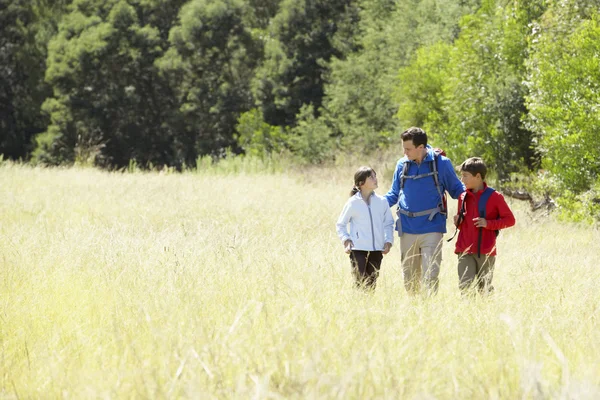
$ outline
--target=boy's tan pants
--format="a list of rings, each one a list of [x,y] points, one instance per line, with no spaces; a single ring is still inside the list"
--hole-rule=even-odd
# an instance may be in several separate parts
[[[419,292],[422,284],[427,291],[427,294],[436,294],[438,287],[438,279],[442,257],[442,233],[434,232],[436,233],[416,234],[403,233],[401,237],[401,252],[404,283],[407,292],[411,294],[415,294]]]
[[[458,265],[459,287],[464,294],[473,285],[482,294],[487,294],[493,292],[492,280],[495,263],[495,256],[481,255],[479,257],[475,254],[460,253],[462,254],[458,254]]]

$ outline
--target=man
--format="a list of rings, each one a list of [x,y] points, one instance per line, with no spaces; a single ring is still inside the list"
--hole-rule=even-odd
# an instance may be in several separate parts
[[[444,156],[436,153],[432,147],[427,144],[427,134],[422,128],[412,127],[401,134],[405,156],[398,161],[395,171],[391,188],[385,196],[390,207],[398,205],[398,219],[395,226],[400,238],[401,256],[405,288],[411,295],[419,292],[421,284],[427,290],[427,294],[437,293],[439,271],[442,258],[442,238],[446,230],[446,220],[447,212],[445,198],[446,191],[456,200],[466,189],[457,176],[450,160]]]

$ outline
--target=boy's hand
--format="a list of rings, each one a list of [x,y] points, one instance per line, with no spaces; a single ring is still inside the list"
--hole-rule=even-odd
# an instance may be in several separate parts
[[[475,227],[481,228],[485,228],[487,225],[487,220],[483,218],[477,217],[479,218],[473,218],[473,220]]]
[[[384,245],[384,250],[383,248],[382,254],[388,254],[392,246],[392,244],[388,242],[387,241]]]
[[[344,242],[345,251],[348,255],[350,253],[353,247],[353,242],[349,239]]]

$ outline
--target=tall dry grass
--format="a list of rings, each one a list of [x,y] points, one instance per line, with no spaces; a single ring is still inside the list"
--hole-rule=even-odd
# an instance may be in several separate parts
[[[597,229],[563,224],[531,214],[524,205],[509,201],[517,216],[517,226],[501,233],[495,279],[496,292],[492,298],[467,300],[459,296],[453,244],[445,243],[439,295],[432,298],[409,298],[403,289],[398,241],[384,261],[376,292],[370,296],[353,289],[348,259],[335,235],[334,224],[347,196],[356,166],[349,162],[336,168],[264,174],[188,173],[110,173],[87,169],[44,169],[5,164],[0,169],[0,399],[49,398],[266,398],[549,399],[600,399],[600,295],[598,291],[600,243]],[[382,194],[389,186],[393,163],[376,160]]]

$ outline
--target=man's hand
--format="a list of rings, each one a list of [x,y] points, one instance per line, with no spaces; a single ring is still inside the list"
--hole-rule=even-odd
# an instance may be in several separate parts
[[[351,251],[353,247],[353,242],[349,239],[344,242],[345,251],[347,254],[351,253]]]
[[[481,228],[485,228],[487,225],[487,220],[483,218],[477,217],[479,218],[473,218],[473,220],[475,227]]]
[[[388,242],[387,241],[384,245],[384,250],[383,248],[382,254],[388,254],[392,246],[392,244]]]

